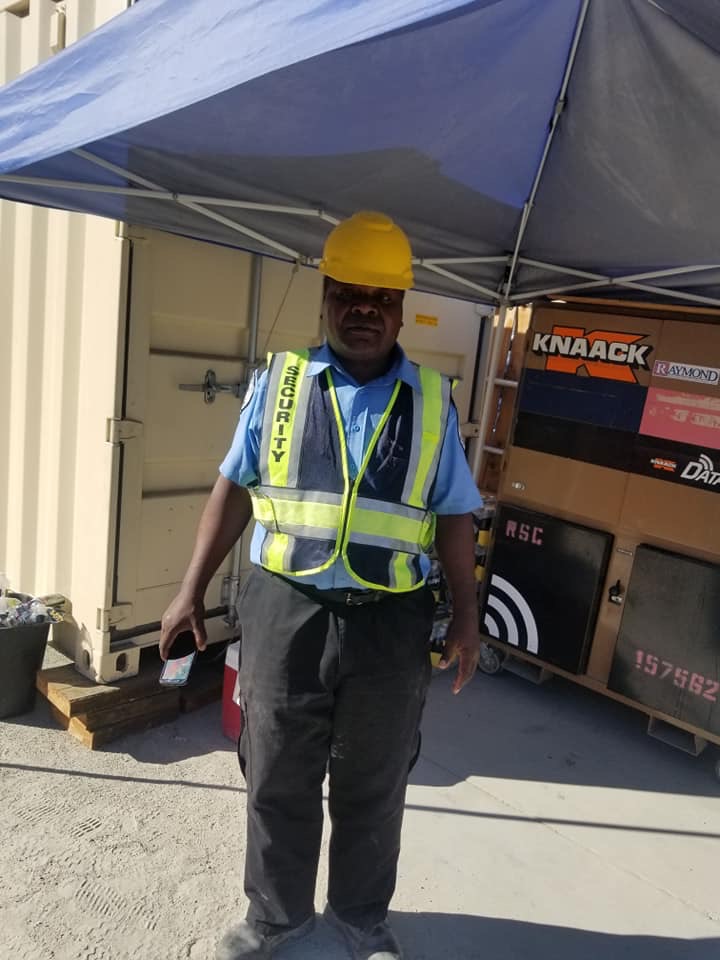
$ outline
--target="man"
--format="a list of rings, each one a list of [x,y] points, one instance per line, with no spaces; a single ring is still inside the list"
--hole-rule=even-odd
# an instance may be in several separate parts
[[[332,826],[326,918],[343,936],[354,960],[399,960],[402,952],[386,920],[394,890],[407,777],[418,749],[419,724],[430,675],[428,648],[434,603],[425,582],[433,539],[452,592],[455,610],[441,666],[460,660],[454,693],[476,672],[479,648],[471,511],[482,504],[462,451],[449,380],[409,362],[396,342],[401,327],[404,292],[413,285],[410,244],[402,230],[383,214],[362,212],[339,224],[327,238],[320,270],[324,274],[323,315],[327,339],[320,349],[276,354],[248,390],[232,446],[201,520],[193,556],[180,593],[163,617],[160,650],[164,658],[179,631],[192,628],[199,650],[206,646],[203,597],[209,581],[254,514],[257,523],[250,548],[254,568],[241,590],[242,655],[240,681],[245,724],[238,751],[247,786],[248,819],[245,888],[250,904],[246,920],[231,928],[218,946],[217,960],[269,958],[276,947],[310,932],[314,923],[314,894],[322,828],[322,784],[329,771],[329,809]]]

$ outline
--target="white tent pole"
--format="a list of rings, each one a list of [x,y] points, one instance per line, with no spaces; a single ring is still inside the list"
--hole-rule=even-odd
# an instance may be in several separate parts
[[[242,208],[267,212],[273,212],[312,216],[317,216],[335,225],[340,221],[320,208],[298,207],[287,205],[267,204],[221,198],[180,194],[175,194],[149,180],[83,149],[79,148],[72,151],[73,154],[117,175],[146,187],[162,191],[165,198],[174,200],[178,198],[192,202]]]
[[[589,2],[585,0],[579,16],[557,106],[529,199],[525,206],[505,287],[505,304],[527,302],[538,297],[608,286],[637,290],[712,306],[720,306],[720,299],[639,283],[639,280],[669,278],[720,269],[720,264],[697,264],[611,277],[520,256],[519,251],[565,96]],[[0,176],[0,182],[88,192],[152,200],[169,200],[255,240],[295,260],[310,264],[317,264],[317,258],[308,257],[268,236],[206,208],[202,204],[290,215],[317,217],[331,224],[337,224],[339,220],[321,208],[274,204],[174,193],[150,180],[79,148],[73,154],[140,186],[126,187],[6,174]],[[421,267],[477,292],[495,302],[500,299],[497,291],[447,270],[441,265],[490,264],[507,263],[507,256],[418,258],[413,261]],[[518,264],[587,279],[588,283],[582,283],[537,289],[518,294],[509,294]]]
[[[162,188],[152,189],[96,184],[81,183],[76,181],[60,180],[0,174],[0,181],[22,185],[28,185],[60,189],[75,190],[79,192],[104,193],[110,195],[119,195],[147,199],[170,200],[174,199],[172,194]]]
[[[268,237],[208,209],[204,205],[226,206],[289,214],[318,216],[329,223],[336,224],[340,221],[320,208],[295,208],[290,206],[257,204],[244,201],[235,201],[171,193],[153,182],[124,169],[114,163],[95,156],[87,151],[79,149],[72,152],[84,159],[120,176],[161,192],[156,199],[169,199],[206,217],[254,239],[292,258],[308,264],[317,264],[317,258],[306,257]],[[416,263],[425,269],[443,276],[488,298],[494,303],[499,299],[496,291],[451,272],[436,264],[443,261],[416,259]],[[507,256],[472,258],[448,258],[449,263],[506,263]]]
[[[649,279],[665,278],[712,270],[720,269],[720,264],[695,264],[613,277],[606,275],[586,271],[525,257],[518,257],[518,263],[558,273],[611,283],[617,283]]]
[[[185,207],[232,230],[257,241],[270,248],[284,254],[294,260],[306,261],[305,255],[269,237],[239,223],[205,208],[165,189],[165,194],[181,206]],[[94,155],[84,150],[72,151],[92,163],[127,179],[140,183],[144,186],[162,190],[161,186]]]
[[[522,256],[518,258],[518,264],[526,265],[553,272],[575,277],[585,278],[591,280],[602,280],[606,279],[605,275],[586,271],[571,267],[567,267],[538,260]]]
[[[438,265],[444,266],[451,265],[474,264],[501,264],[509,262],[509,255],[501,256],[469,257],[460,257],[438,258],[434,257],[428,258],[416,258],[414,262],[425,264]]]
[[[485,459],[486,436],[491,414],[490,406],[495,388],[494,382],[501,346],[503,341],[506,317],[515,273],[530,214],[532,210],[561,113],[564,109],[567,90],[589,5],[590,0],[583,0],[575,30],[559,94],[542,154],[529,196],[524,206],[513,253],[504,287],[504,295],[501,302],[496,325],[493,329],[489,361],[486,375],[478,438],[473,455],[472,469],[475,480],[479,482]]]
[[[504,335],[507,311],[509,306],[507,301],[503,301],[500,305],[492,328],[490,342],[488,346],[488,359],[485,371],[481,412],[478,434],[474,444],[471,467],[474,480],[479,483],[485,460],[486,435],[490,421],[491,407],[495,386],[495,377],[499,361]]]
[[[489,298],[495,303],[498,299],[498,292],[475,282],[423,260],[416,260],[415,263],[422,268],[452,280],[454,282],[467,287]]]
[[[269,204],[238,200],[182,194],[178,194],[178,199],[183,201],[210,206],[222,206],[230,208],[246,209],[253,211],[296,215],[301,216],[316,217],[334,225],[338,224],[340,220],[321,209],[308,207],[296,207],[289,205]]]
[[[284,254],[292,259],[305,263],[307,258],[302,253],[252,229],[194,203],[177,198],[178,204],[191,210],[230,229],[256,240],[264,245]]]
[[[670,297],[716,307],[720,307],[720,299],[708,297],[656,286],[636,283],[632,282],[617,282],[614,285],[624,288],[648,292],[664,297]]]
[[[512,258],[505,287],[505,299],[509,298],[511,291],[520,251],[529,219],[536,197],[560,117],[565,107],[567,90],[574,65],[579,44],[585,22],[590,0],[583,0],[575,30],[559,94],[550,124],[543,151],[528,199],[524,205]]]
[[[195,204],[205,204],[263,212],[316,217],[334,225],[341,221],[319,208],[295,207],[290,205],[268,204],[247,201],[172,193],[166,189],[159,187],[155,189],[98,184],[91,184],[74,181],[7,175],[0,175],[0,181],[24,185],[42,186],[54,189],[63,189],[125,196],[133,198],[165,200],[181,203],[185,201]]]
[[[712,298],[664,287],[642,284],[617,278],[605,278],[597,281],[531,290],[520,294],[515,294],[509,299],[513,303],[521,303],[530,302],[542,296],[560,295],[580,290],[590,290],[594,288],[615,287],[622,289],[634,289],[655,294],[661,298],[666,297],[690,301],[713,306],[720,306],[720,299]],[[709,269],[705,267],[701,269]]]
[[[720,264],[700,264],[696,265],[688,265],[684,267],[627,275],[615,278],[615,282],[620,283],[632,282],[649,279],[671,278],[678,276],[694,273],[720,269]]]
[[[537,289],[522,293],[514,294],[509,298],[512,303],[528,303],[542,296],[560,295],[580,290],[589,290],[593,288],[609,286],[613,282],[608,278],[603,278],[602,280],[590,281],[579,283],[546,288]]]
[[[178,198],[195,203],[233,207],[262,211],[311,216],[316,216],[334,225],[340,223],[339,219],[329,214],[321,208],[307,207],[296,207],[289,205],[266,204],[239,200],[182,194],[174,194],[149,180],[83,149],[79,148],[72,151],[73,154],[117,175],[146,187],[162,190],[168,200]]]
[[[137,174],[131,172],[109,161],[103,159],[82,148],[77,148],[71,152],[75,155],[99,167],[140,185],[146,187],[153,189],[163,189],[157,184]],[[172,196],[171,191],[164,191]]]

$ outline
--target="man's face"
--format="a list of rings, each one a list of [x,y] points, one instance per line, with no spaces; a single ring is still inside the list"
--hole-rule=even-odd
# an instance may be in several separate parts
[[[402,319],[404,290],[347,284],[327,278],[323,306],[323,317],[330,347],[342,359],[360,361],[378,361],[389,356],[403,324]]]

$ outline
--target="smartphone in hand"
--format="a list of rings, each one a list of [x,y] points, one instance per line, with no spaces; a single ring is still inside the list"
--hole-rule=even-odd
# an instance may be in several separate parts
[[[171,647],[168,658],[163,665],[159,680],[161,685],[184,686],[188,681],[191,669],[197,654],[194,637],[192,631],[185,631],[176,637]]]

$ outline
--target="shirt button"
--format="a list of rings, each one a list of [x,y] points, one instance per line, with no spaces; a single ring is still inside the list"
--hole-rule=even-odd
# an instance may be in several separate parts
[[[352,432],[356,433],[360,431],[360,426],[359,424],[356,424],[352,425],[351,430]]]

